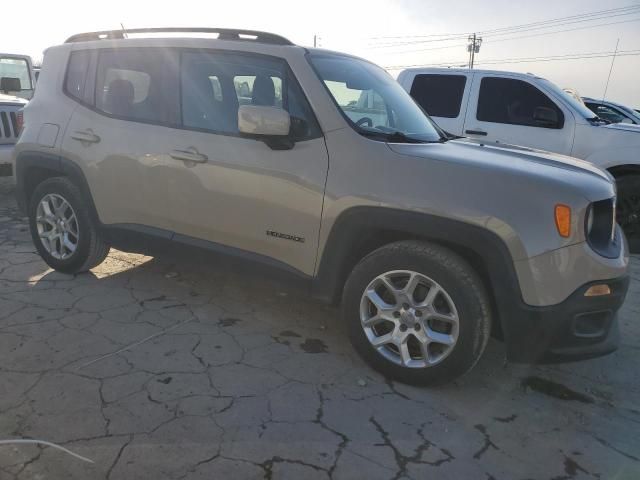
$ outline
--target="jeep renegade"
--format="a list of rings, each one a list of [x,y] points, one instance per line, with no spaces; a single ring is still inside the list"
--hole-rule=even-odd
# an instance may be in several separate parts
[[[418,385],[447,382],[471,369],[481,356],[492,331],[504,339],[508,360],[520,362],[555,361],[593,357],[615,351],[618,332],[616,314],[626,295],[628,254],[624,237],[615,221],[616,188],[610,174],[582,160],[527,149],[454,139],[444,133],[384,70],[362,59],[343,54],[297,46],[279,36],[261,32],[220,29],[187,29],[185,39],[167,35],[181,29],[143,29],[80,34],[46,51],[36,94],[25,110],[25,126],[15,152],[17,199],[28,218],[35,247],[48,265],[61,272],[79,273],[97,266],[122,239],[153,238],[231,253],[280,268],[307,282],[314,296],[341,304],[353,346],[375,368],[391,378]]]

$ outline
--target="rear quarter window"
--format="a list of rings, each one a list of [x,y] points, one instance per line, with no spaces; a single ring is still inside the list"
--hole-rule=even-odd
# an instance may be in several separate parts
[[[466,75],[417,74],[412,85],[410,94],[423,109],[431,116],[449,118],[455,118],[459,116],[466,83]]]
[[[85,92],[86,83],[91,55],[91,51],[75,51],[71,53],[68,64],[65,81],[65,87],[64,89],[67,94],[78,101],[83,101]]]

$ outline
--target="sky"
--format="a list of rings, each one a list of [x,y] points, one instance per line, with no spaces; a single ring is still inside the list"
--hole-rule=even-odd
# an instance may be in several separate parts
[[[458,66],[467,64],[466,37],[470,32],[484,32],[482,45],[476,57],[477,68],[530,72],[549,79],[563,88],[575,88],[582,96],[603,97],[612,63],[612,57],[567,60],[566,56],[598,53],[611,54],[617,46],[620,52],[640,53],[640,9],[600,20],[566,22],[553,28],[539,29],[507,34],[486,31],[623,7],[640,6],[640,0],[537,0],[533,1],[499,0],[459,0],[452,2],[425,0],[371,0],[365,1],[327,0],[310,2],[306,0],[243,0],[234,2],[183,0],[176,2],[136,0],[61,0],[56,2],[31,0],[28,17],[4,17],[0,37],[0,51],[7,53],[26,53],[39,60],[45,48],[62,42],[73,33],[121,28],[176,26],[225,27],[264,30],[280,34],[301,45],[312,46],[315,34],[318,46],[362,56],[388,69],[396,77],[401,66],[442,64]],[[616,56],[605,98],[640,108],[640,54]],[[529,59],[565,55],[561,61],[534,61],[481,64],[506,59]],[[611,24],[593,28],[583,28],[606,23]],[[560,30],[570,31],[548,34]]]

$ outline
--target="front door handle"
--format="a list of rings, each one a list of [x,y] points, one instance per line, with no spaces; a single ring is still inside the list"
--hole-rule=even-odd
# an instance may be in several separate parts
[[[194,147],[189,147],[188,149],[182,150],[174,150],[170,152],[170,157],[177,160],[199,163],[204,163],[208,161],[208,157],[206,155],[199,153]]]
[[[487,134],[487,132],[479,130],[465,130],[465,133],[468,134],[473,135],[486,136]]]
[[[101,138],[92,131],[92,129],[87,129],[82,131],[75,131],[71,134],[71,138],[79,141],[85,143],[96,143],[100,142]]]

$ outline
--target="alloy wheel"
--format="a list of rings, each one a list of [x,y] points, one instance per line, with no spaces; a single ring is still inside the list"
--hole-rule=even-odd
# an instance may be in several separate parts
[[[455,304],[443,287],[427,276],[410,270],[397,270],[383,273],[371,281],[362,295],[360,305],[360,315],[361,325],[369,342],[378,353],[395,364],[410,368],[424,368],[434,366],[446,358],[454,348],[458,339],[459,327],[459,318]]]
[[[79,236],[79,230],[77,218],[75,212],[67,200],[57,194],[47,194],[41,199],[36,212],[36,223],[38,235],[45,250],[54,258],[60,260],[64,260],[70,257],[76,250],[78,246]]]

